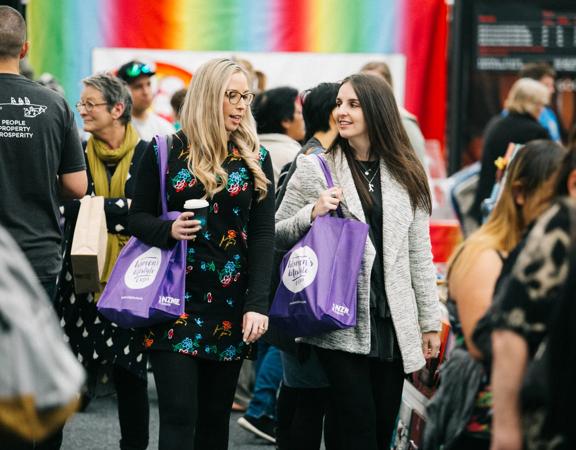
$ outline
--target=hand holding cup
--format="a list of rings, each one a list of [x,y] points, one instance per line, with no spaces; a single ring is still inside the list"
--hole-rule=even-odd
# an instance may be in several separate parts
[[[196,239],[196,235],[202,229],[200,220],[194,220],[194,212],[182,212],[178,217],[172,224],[171,231],[171,235],[174,239],[179,240],[192,240]]]
[[[209,204],[206,200],[200,199],[189,199],[184,204],[184,210],[172,224],[171,234],[174,239],[181,240],[195,240],[198,232],[206,226]]]

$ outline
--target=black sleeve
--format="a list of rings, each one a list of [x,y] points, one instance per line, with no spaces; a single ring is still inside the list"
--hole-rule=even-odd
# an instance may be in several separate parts
[[[153,140],[149,145],[141,159],[137,170],[133,197],[128,217],[128,224],[129,232],[146,244],[162,248],[170,248],[177,242],[171,236],[172,220],[164,220],[160,218],[161,208],[159,199],[160,193],[160,179],[156,154],[157,150]]]
[[[266,196],[262,201],[254,200],[251,208],[248,226],[248,253],[249,273],[248,288],[244,311],[249,311],[267,314],[268,310],[268,294],[272,269],[275,225],[274,216],[275,207],[274,202],[274,178],[272,165],[269,153],[267,153],[262,165],[263,171],[270,182]]]
[[[82,143],[74,120],[74,116],[67,104],[65,106],[65,111],[67,124],[62,139],[62,145],[60,163],[58,170],[59,175],[85,170],[86,166]]]
[[[496,167],[494,163],[498,156],[504,155],[508,144],[503,144],[497,126],[500,118],[491,120],[485,129],[484,134],[484,141],[481,160],[481,166],[478,185],[472,210],[472,214],[480,225],[482,222],[481,205],[484,199],[489,197],[493,188],[496,175]]]
[[[535,133],[535,137],[532,139],[545,139],[550,140],[552,139],[547,129],[542,126],[539,126],[540,130],[539,128]]]

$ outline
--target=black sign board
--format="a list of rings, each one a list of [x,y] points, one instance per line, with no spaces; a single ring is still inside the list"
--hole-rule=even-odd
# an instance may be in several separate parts
[[[448,124],[449,172],[453,173],[465,165],[478,159],[481,153],[484,128],[490,119],[502,111],[504,99],[525,63],[546,62],[556,70],[555,92],[550,104],[559,119],[562,138],[566,144],[571,131],[576,132],[576,0],[454,0],[449,57],[449,113]]]
[[[503,2],[496,4],[477,3],[475,10],[476,50],[476,69],[484,71],[519,71],[524,63],[545,60],[550,62],[557,72],[576,72],[576,11],[543,8],[536,5],[512,2]]]

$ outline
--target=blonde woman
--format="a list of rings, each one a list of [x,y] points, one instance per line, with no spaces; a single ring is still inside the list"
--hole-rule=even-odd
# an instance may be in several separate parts
[[[527,226],[547,208],[552,192],[554,177],[566,152],[560,145],[548,140],[537,140],[529,143],[519,151],[510,164],[500,197],[487,222],[466,240],[464,244],[457,250],[451,262],[448,276],[449,290],[448,308],[457,343],[467,350],[475,359],[483,359],[483,355],[473,343],[472,336],[477,323],[490,306],[498,277],[507,270],[510,264],[504,262],[513,248],[519,243]],[[471,416],[458,442],[450,448],[490,448],[492,396],[487,376],[481,384]]]
[[[131,232],[147,244],[168,248],[178,240],[186,240],[188,244],[186,286],[186,312],[178,320],[153,327],[146,335],[145,344],[149,351],[159,398],[160,424],[159,450],[191,448],[211,450],[226,449],[228,445],[228,422],[237,378],[243,359],[252,357],[252,345],[267,329],[267,292],[270,281],[274,232],[274,198],[272,166],[268,152],[259,146],[254,122],[249,106],[255,95],[249,90],[248,78],[244,69],[230,60],[216,59],[203,64],[195,74],[184,101],[181,118],[182,130],[174,135],[168,158],[166,190],[169,210],[181,211],[186,200],[206,198],[210,205],[207,221],[203,225],[189,212],[184,212],[174,222],[159,219],[159,182],[156,148],[150,147],[140,166],[130,220]]]
[[[481,205],[484,199],[489,197],[495,181],[496,169],[494,162],[498,157],[504,156],[509,143],[524,144],[532,140],[541,139],[550,139],[548,132],[538,123],[538,119],[550,99],[550,93],[544,84],[529,78],[521,78],[515,82],[509,92],[504,105],[505,111],[491,119],[484,132],[484,141],[482,155],[482,163],[479,183],[472,211],[473,216],[480,224],[482,220]]]

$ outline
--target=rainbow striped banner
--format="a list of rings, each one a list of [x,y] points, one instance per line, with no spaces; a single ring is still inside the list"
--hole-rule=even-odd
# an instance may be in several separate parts
[[[91,51],[98,47],[177,49],[201,51],[222,51],[361,53],[402,53],[407,57],[405,106],[420,118],[425,137],[444,141],[446,68],[445,63],[446,41],[446,0],[153,0],[28,0],[27,17],[31,45],[30,60],[36,73],[51,72],[62,83],[71,102],[78,98],[81,79],[91,74]]]

